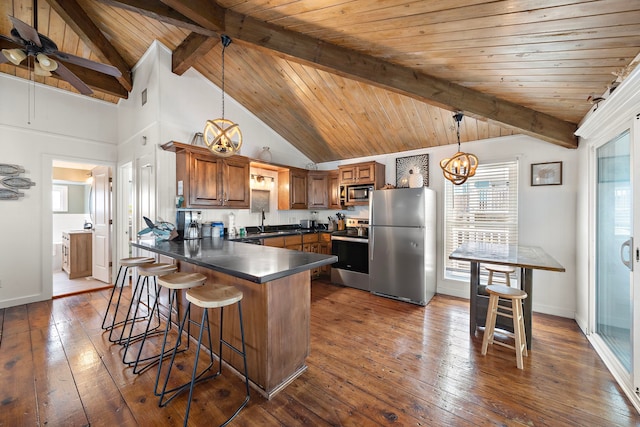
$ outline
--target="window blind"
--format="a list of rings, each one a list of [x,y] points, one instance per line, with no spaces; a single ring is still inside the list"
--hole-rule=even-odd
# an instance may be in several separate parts
[[[507,244],[518,244],[518,161],[487,164],[480,164],[474,176],[468,179],[464,185],[454,185],[447,180],[445,184],[445,209],[444,213],[445,231],[445,243],[444,247],[445,255],[445,277],[463,279],[469,276],[469,262],[458,261],[449,259],[449,254],[462,244],[468,242],[481,242]]]

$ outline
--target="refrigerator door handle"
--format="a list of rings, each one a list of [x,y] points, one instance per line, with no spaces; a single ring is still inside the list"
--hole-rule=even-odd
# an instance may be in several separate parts
[[[373,257],[374,251],[373,252],[374,246],[374,241],[375,241],[374,237],[375,233],[373,232],[371,232],[369,238],[369,243],[368,247],[369,251],[369,258],[370,262],[373,261]]]

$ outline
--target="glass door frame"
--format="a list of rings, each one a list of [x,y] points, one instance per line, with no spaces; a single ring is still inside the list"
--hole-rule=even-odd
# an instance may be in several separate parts
[[[640,266],[637,255],[640,241],[637,234],[640,229],[640,182],[636,181],[635,166],[640,163],[636,157],[636,153],[640,153],[640,114],[633,117],[632,121],[626,121],[620,126],[608,130],[601,140],[591,146],[589,153],[589,207],[590,211],[589,228],[589,319],[587,332],[590,341],[613,375],[639,411],[640,401],[637,394],[640,389],[640,327],[633,327],[640,324],[640,274],[633,274],[639,271]],[[632,291],[632,362],[631,373],[626,369],[596,332],[596,247],[597,193],[597,150],[623,133],[629,129],[630,148],[630,178],[632,185],[633,202],[632,206],[633,214],[632,226],[633,246],[632,250],[634,271],[630,273],[630,284]]]

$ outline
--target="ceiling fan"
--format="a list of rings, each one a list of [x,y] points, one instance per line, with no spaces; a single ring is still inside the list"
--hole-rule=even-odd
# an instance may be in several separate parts
[[[33,70],[36,75],[49,76],[54,73],[69,83],[84,95],[89,95],[94,92],[78,77],[60,61],[64,61],[118,78],[122,73],[115,67],[89,60],[88,59],[59,51],[57,46],[51,39],[37,32],[37,7],[34,3],[34,24],[35,28],[12,16],[8,16],[13,24],[9,37],[0,34],[0,38],[21,45],[21,48],[2,49],[0,57],[0,63],[10,62],[17,66],[21,64],[27,57],[29,62],[33,57]],[[51,57],[57,58],[57,61]]]

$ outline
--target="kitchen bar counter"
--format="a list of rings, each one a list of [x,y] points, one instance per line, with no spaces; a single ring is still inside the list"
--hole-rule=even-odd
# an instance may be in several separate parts
[[[222,239],[205,238],[200,239],[177,241],[168,241],[142,240],[131,245],[138,248],[145,249],[166,256],[256,283],[263,283],[337,262],[337,257],[307,252],[287,250],[232,241]]]
[[[336,262],[337,257],[217,239],[206,238],[195,240],[173,241],[142,240],[131,245],[140,250],[153,252],[177,260],[181,272],[200,272],[207,276],[207,283],[222,283],[234,286],[243,292],[243,311],[249,378],[255,389],[268,399],[275,395],[306,370],[306,360],[310,351],[311,269]],[[240,348],[240,331],[237,319],[237,306],[225,309],[224,335],[226,340]],[[223,351],[223,359],[242,373],[242,358],[225,347]],[[210,316],[210,324],[213,340],[217,339],[219,316]],[[192,318],[198,318],[202,315],[198,307],[192,307]],[[187,304],[183,293],[179,304]],[[166,306],[166,298],[161,303]],[[143,252],[136,255],[148,255]]]

